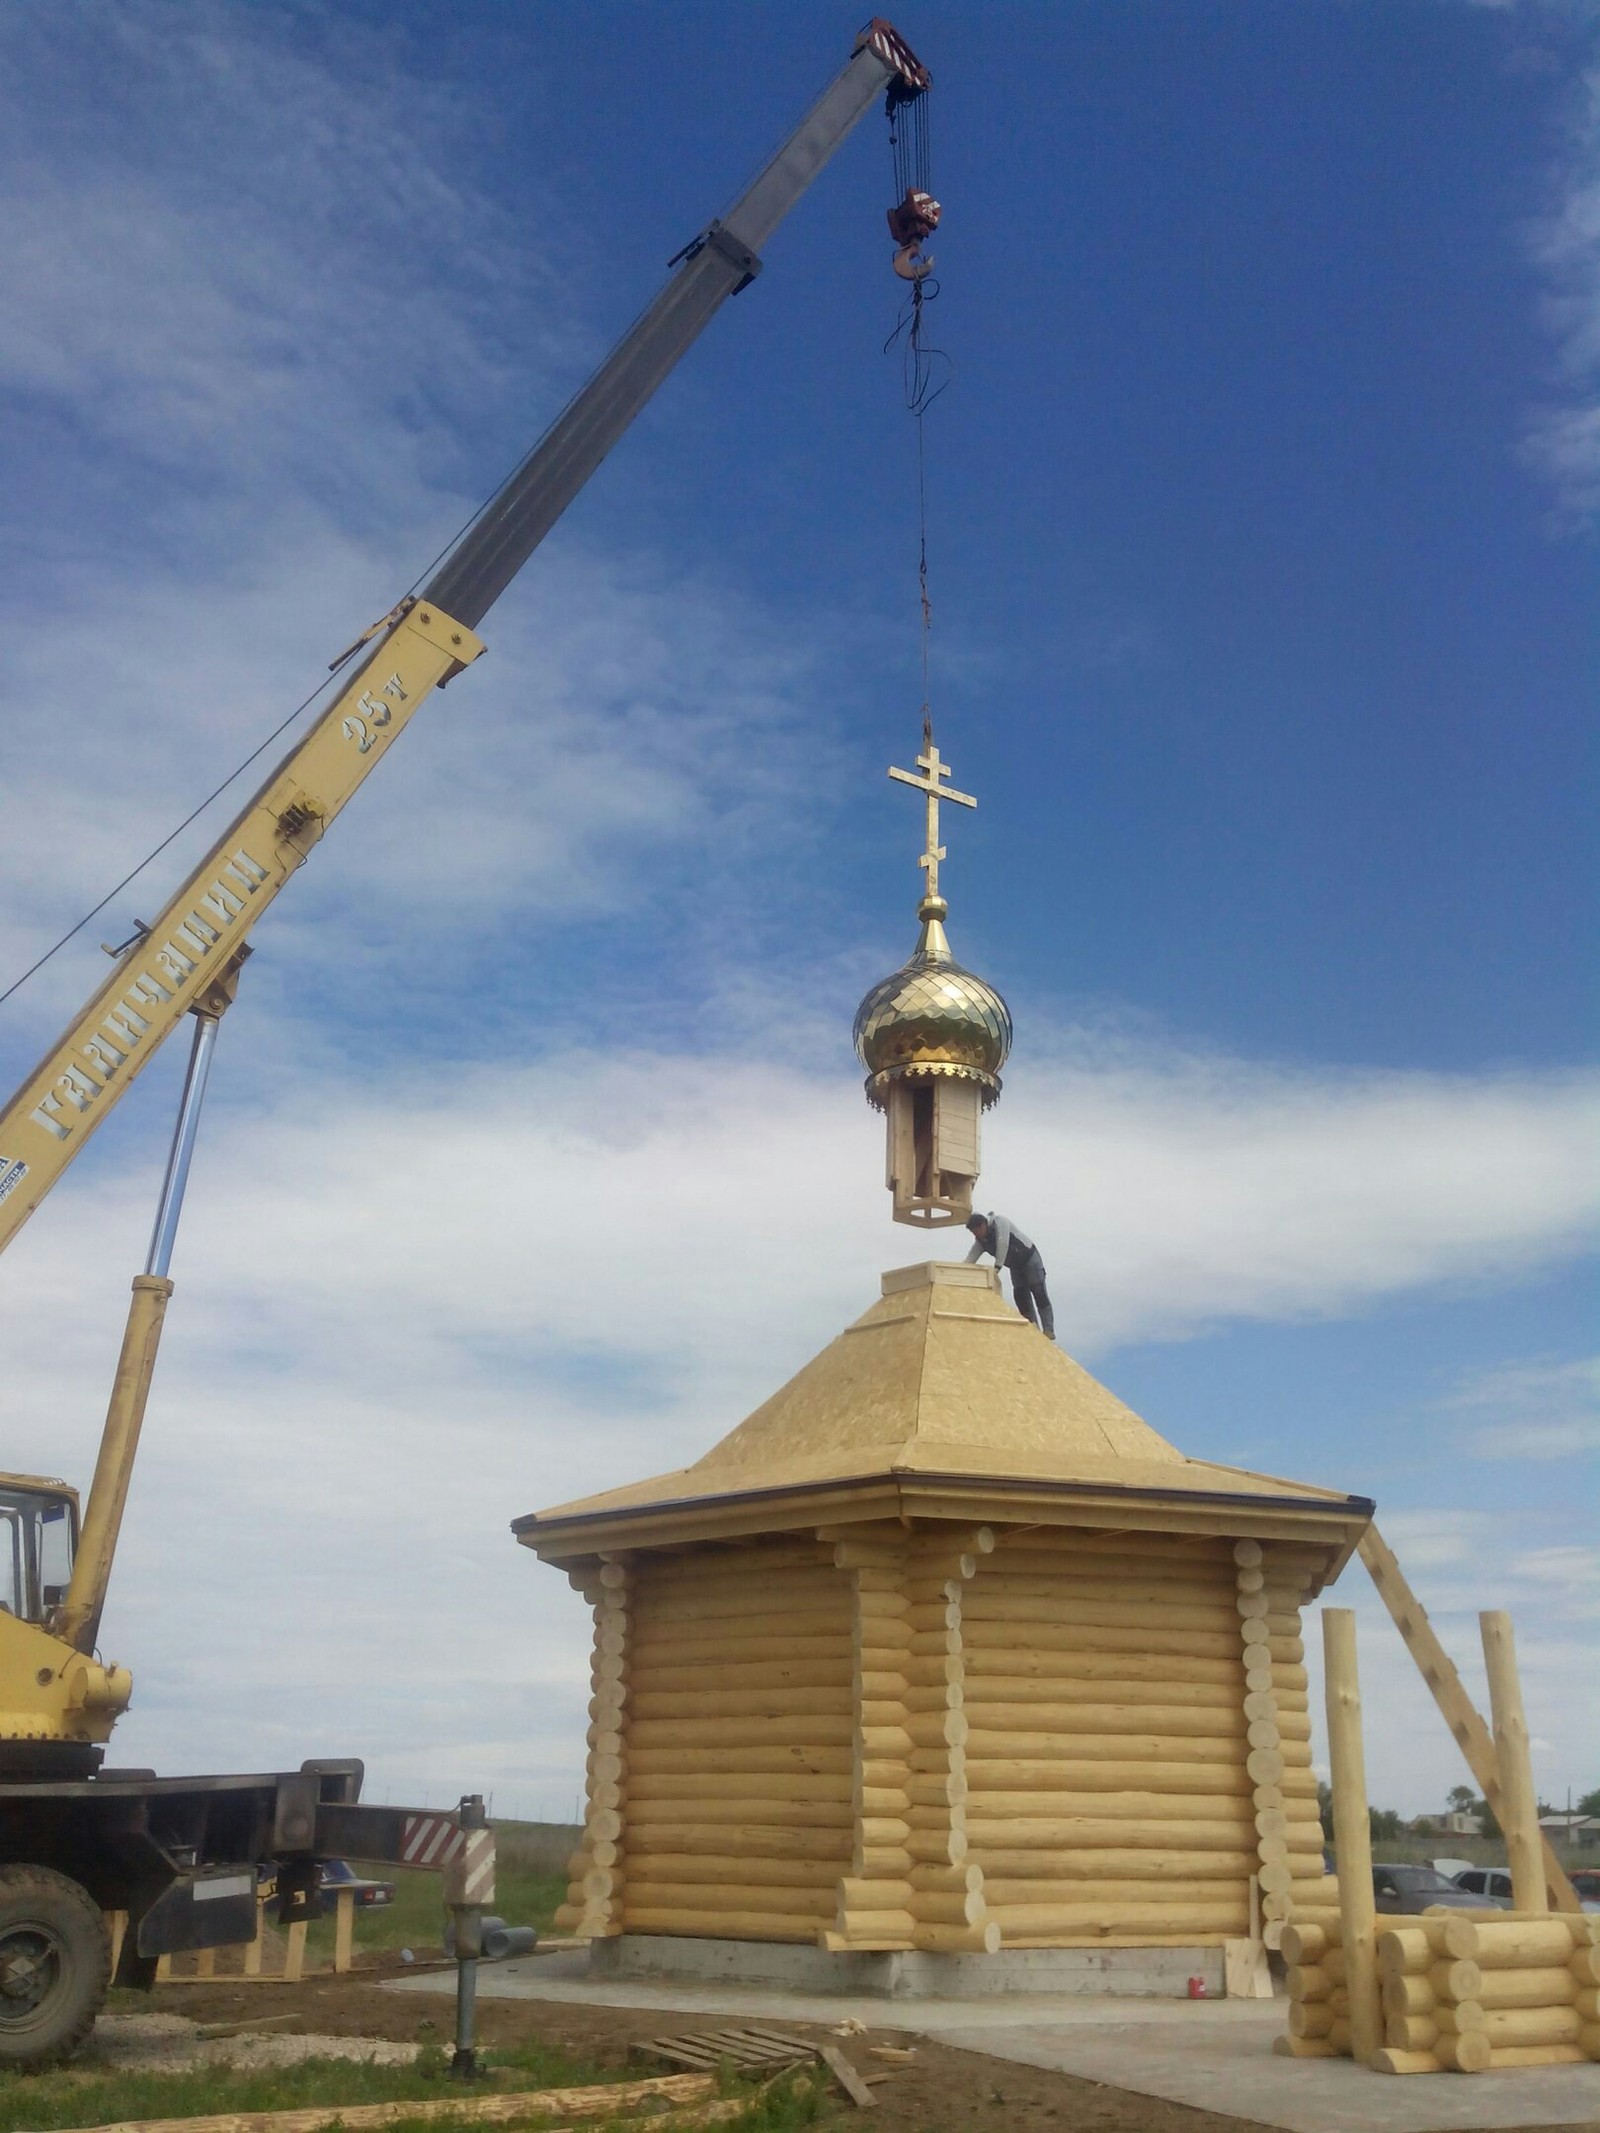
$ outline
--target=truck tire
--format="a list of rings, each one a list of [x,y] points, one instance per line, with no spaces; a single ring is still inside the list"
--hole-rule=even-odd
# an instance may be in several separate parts
[[[67,2058],[87,2040],[106,1995],[109,1982],[109,1944],[101,1911],[84,1888],[63,1874],[42,1867],[0,1866],[0,2068],[29,2069]]]

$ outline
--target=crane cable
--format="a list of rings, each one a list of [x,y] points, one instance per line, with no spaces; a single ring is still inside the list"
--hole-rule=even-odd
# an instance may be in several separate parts
[[[916,476],[918,519],[918,583],[924,749],[931,744],[930,650],[932,612],[928,586],[927,495],[925,415],[952,380],[953,368],[949,355],[926,339],[925,305],[939,298],[940,285],[932,276],[933,259],[921,257],[920,244],[938,225],[941,209],[932,195],[927,91],[907,91],[898,83],[891,87],[886,104],[897,199],[887,218],[898,247],[894,268],[911,284],[895,326],[884,345],[885,354],[900,346],[905,405],[916,424]]]

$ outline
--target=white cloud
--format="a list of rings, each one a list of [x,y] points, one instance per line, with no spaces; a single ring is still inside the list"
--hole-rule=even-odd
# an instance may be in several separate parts
[[[0,325],[0,381],[71,413],[73,427],[212,486],[224,467],[237,481],[290,478],[357,520],[413,509],[420,469],[449,436],[438,396],[457,406],[504,395],[508,338],[523,376],[573,352],[572,336],[533,303],[549,289],[546,252],[509,226],[506,208],[461,182],[439,152],[451,141],[451,106],[430,74],[406,64],[403,38],[376,39],[324,12],[310,18],[273,5],[221,14],[176,0],[86,0],[71,10],[28,4],[10,10],[4,100],[7,148],[0,175],[0,264],[15,295]]]
[[[1554,1362],[1544,1361],[1511,1365],[1479,1374],[1463,1383],[1442,1405],[1474,1419],[1465,1440],[1472,1451],[1485,1458],[1552,1460],[1569,1458],[1600,1449],[1600,1357]]]
[[[178,1284],[107,1634],[140,1675],[140,1700],[118,1752],[162,1763],[262,1760],[293,1752],[366,1749],[383,1788],[495,1782],[503,1799],[556,1811],[569,1800],[581,1735],[583,1612],[562,1581],[514,1548],[505,1528],[514,1514],[695,1457],[866,1305],[881,1265],[928,1249],[887,1229],[879,1176],[881,1126],[848,1073],[810,1075],[741,1057],[643,1054],[431,1065],[381,1083],[315,1068],[216,1111],[208,1125],[175,1268]],[[1068,1344],[1083,1351],[1229,1319],[1359,1310],[1428,1283],[1476,1278],[1573,1245],[1584,1207],[1569,1187],[1593,1098],[1569,1080],[1483,1087],[1415,1076],[1356,1083],[1232,1062],[1094,1052],[1085,1042],[1064,1066],[1036,1067],[1017,1110],[1009,1093],[990,1130],[992,1175],[1027,1157],[1026,1211],[1047,1242]],[[73,1177],[7,1255],[8,1364],[16,1414],[8,1457],[86,1475],[117,1337],[119,1299],[142,1244],[155,1178],[102,1160],[92,1185]],[[1465,1578],[1496,1552],[1492,1529],[1442,1515],[1396,1528],[1406,1559]],[[1545,1599],[1576,1571],[1528,1546],[1516,1587]]]
[[[1562,516],[1568,523],[1584,523],[1600,505],[1600,237],[1600,69],[1591,69],[1574,86],[1566,147],[1554,175],[1554,203],[1531,231],[1531,250],[1547,281],[1543,310],[1556,352],[1558,382],[1548,401],[1530,415],[1525,441],[1526,456],[1553,484]]]
[[[509,1540],[511,1515],[694,1456],[863,1307],[884,1261],[927,1249],[885,1227],[880,1135],[843,1050],[859,972],[791,951],[780,989],[743,954],[759,847],[809,836],[784,793],[802,762],[812,794],[840,782],[811,705],[848,687],[855,650],[828,617],[773,618],[663,564],[560,543],[490,625],[491,655],[427,714],[283,904],[230,1022],[175,1270],[179,1281],[106,1631],[139,1680],[117,1755],[179,1768],[367,1752],[380,1797],[493,1786],[505,1806],[564,1814],[573,1803],[585,1701],[583,1606]],[[300,13],[89,0],[14,9],[0,195],[0,261],[16,299],[0,326],[0,385],[71,426],[78,441],[33,493],[61,506],[19,549],[33,621],[12,633],[0,969],[16,969],[210,787],[464,514],[463,495],[571,368],[585,333],[571,305],[546,304],[548,258],[447,173],[432,79],[321,13],[314,50],[282,32]],[[1223,1323],[1350,1316],[1443,1286],[1512,1280],[1580,1250],[1593,1232],[1596,1086],[1581,1076],[1338,1075],[1069,1034],[1042,1041],[1052,1003],[1014,1002],[1031,1036],[989,1132],[984,1194],[1041,1232],[1069,1344],[1088,1354]],[[9,1460],[86,1478],[165,1131],[166,1067],[147,1080],[5,1260]],[[599,914],[672,942],[684,1044],[673,1049],[644,1005],[620,1052],[566,1048],[518,1007],[519,948],[540,923]],[[1445,1511],[1396,1529],[1442,1610],[1482,1604],[1467,1587],[1487,1560],[1536,1611],[1523,1663],[1541,1691],[1584,1677],[1585,1555]],[[92,943],[155,899],[141,884],[31,993],[19,1043],[34,1043],[102,971]],[[483,1013],[429,1014],[436,971],[480,956]],[[211,821],[162,863],[162,882],[209,840]]]

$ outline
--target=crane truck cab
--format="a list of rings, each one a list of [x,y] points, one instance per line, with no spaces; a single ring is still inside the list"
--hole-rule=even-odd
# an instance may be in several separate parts
[[[0,1610],[22,1620],[44,1625],[51,1610],[63,1602],[77,1545],[79,1518],[78,1492],[60,1479],[0,1472]]]
[[[104,1665],[57,1634],[55,1624],[67,1595],[79,1538],[78,1492],[58,1478],[0,1472],[0,1778],[29,1779],[89,1776],[99,1765],[114,1722],[130,1701],[132,1683],[127,1668]]]

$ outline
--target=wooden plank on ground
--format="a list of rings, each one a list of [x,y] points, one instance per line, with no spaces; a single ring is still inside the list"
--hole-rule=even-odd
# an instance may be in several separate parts
[[[726,2062],[741,2070],[770,2070],[791,2066],[814,2056],[814,2047],[804,2040],[752,2025],[706,2032],[685,2033],[640,2041],[632,2048],[635,2055],[710,2070]]]
[[[836,2046],[824,2044],[818,2047],[818,2056],[833,2074],[846,2094],[858,2108],[871,2109],[875,2101],[872,2091],[852,2064]]]
[[[277,2111],[224,2114],[126,2122],[90,2129],[87,2133],[318,2133],[336,2123],[348,2133],[410,2121],[471,2126],[505,2125],[533,2116],[607,2117],[653,2101],[698,2107],[703,2115],[727,2116],[710,2103],[715,2084],[711,2074],[657,2076],[621,2084],[598,2084],[511,2094],[469,2093],[442,2100],[402,2100],[362,2105],[324,2105]],[[671,2120],[657,2116],[648,2121],[654,2127],[666,2125]],[[748,2099],[733,2099],[736,2110],[748,2108]]]

